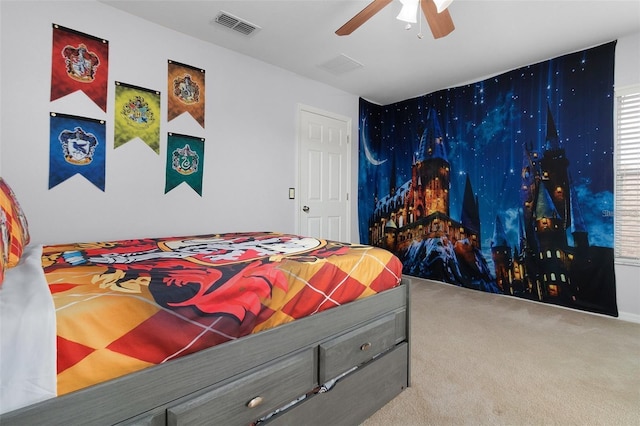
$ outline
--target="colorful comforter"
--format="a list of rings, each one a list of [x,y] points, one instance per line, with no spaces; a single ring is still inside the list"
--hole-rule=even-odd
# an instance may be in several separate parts
[[[43,266],[56,309],[58,391],[60,395],[176,358],[234,339],[298,319],[399,285],[402,268],[400,261],[389,252],[375,247],[349,244],[291,235],[263,232],[205,235],[197,236],[43,246]]]

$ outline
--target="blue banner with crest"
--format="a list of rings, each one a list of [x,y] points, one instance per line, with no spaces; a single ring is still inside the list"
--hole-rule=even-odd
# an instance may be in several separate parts
[[[105,134],[105,120],[100,120],[51,112],[50,117],[50,150],[49,173],[49,189],[54,187],[79,173],[101,190],[105,191],[105,167],[106,163]]]

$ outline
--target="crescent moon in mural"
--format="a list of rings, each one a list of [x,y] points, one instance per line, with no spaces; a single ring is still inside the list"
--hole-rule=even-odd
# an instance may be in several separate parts
[[[386,159],[382,160],[378,160],[374,158],[372,153],[367,144],[367,142],[364,133],[364,127],[366,119],[365,117],[362,121],[361,132],[361,137],[364,148],[366,159],[373,165],[380,165],[386,162],[388,160]]]

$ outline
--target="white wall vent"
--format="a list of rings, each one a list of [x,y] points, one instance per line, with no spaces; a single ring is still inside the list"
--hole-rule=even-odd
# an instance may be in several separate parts
[[[228,28],[238,32],[246,36],[252,35],[261,28],[253,24],[239,18],[229,13],[222,11],[220,11],[216,16],[213,21],[214,22]]]

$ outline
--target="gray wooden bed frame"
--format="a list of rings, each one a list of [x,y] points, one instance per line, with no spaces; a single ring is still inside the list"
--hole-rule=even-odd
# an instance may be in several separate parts
[[[408,386],[410,377],[409,352],[409,280],[403,277],[402,286],[268,330],[232,341],[156,366],[69,394],[48,400],[1,415],[0,422],[3,426],[44,424],[85,425],[248,425],[306,394],[299,402],[266,419],[264,425],[358,425]],[[341,377],[329,391],[316,393],[310,392],[335,377]]]

